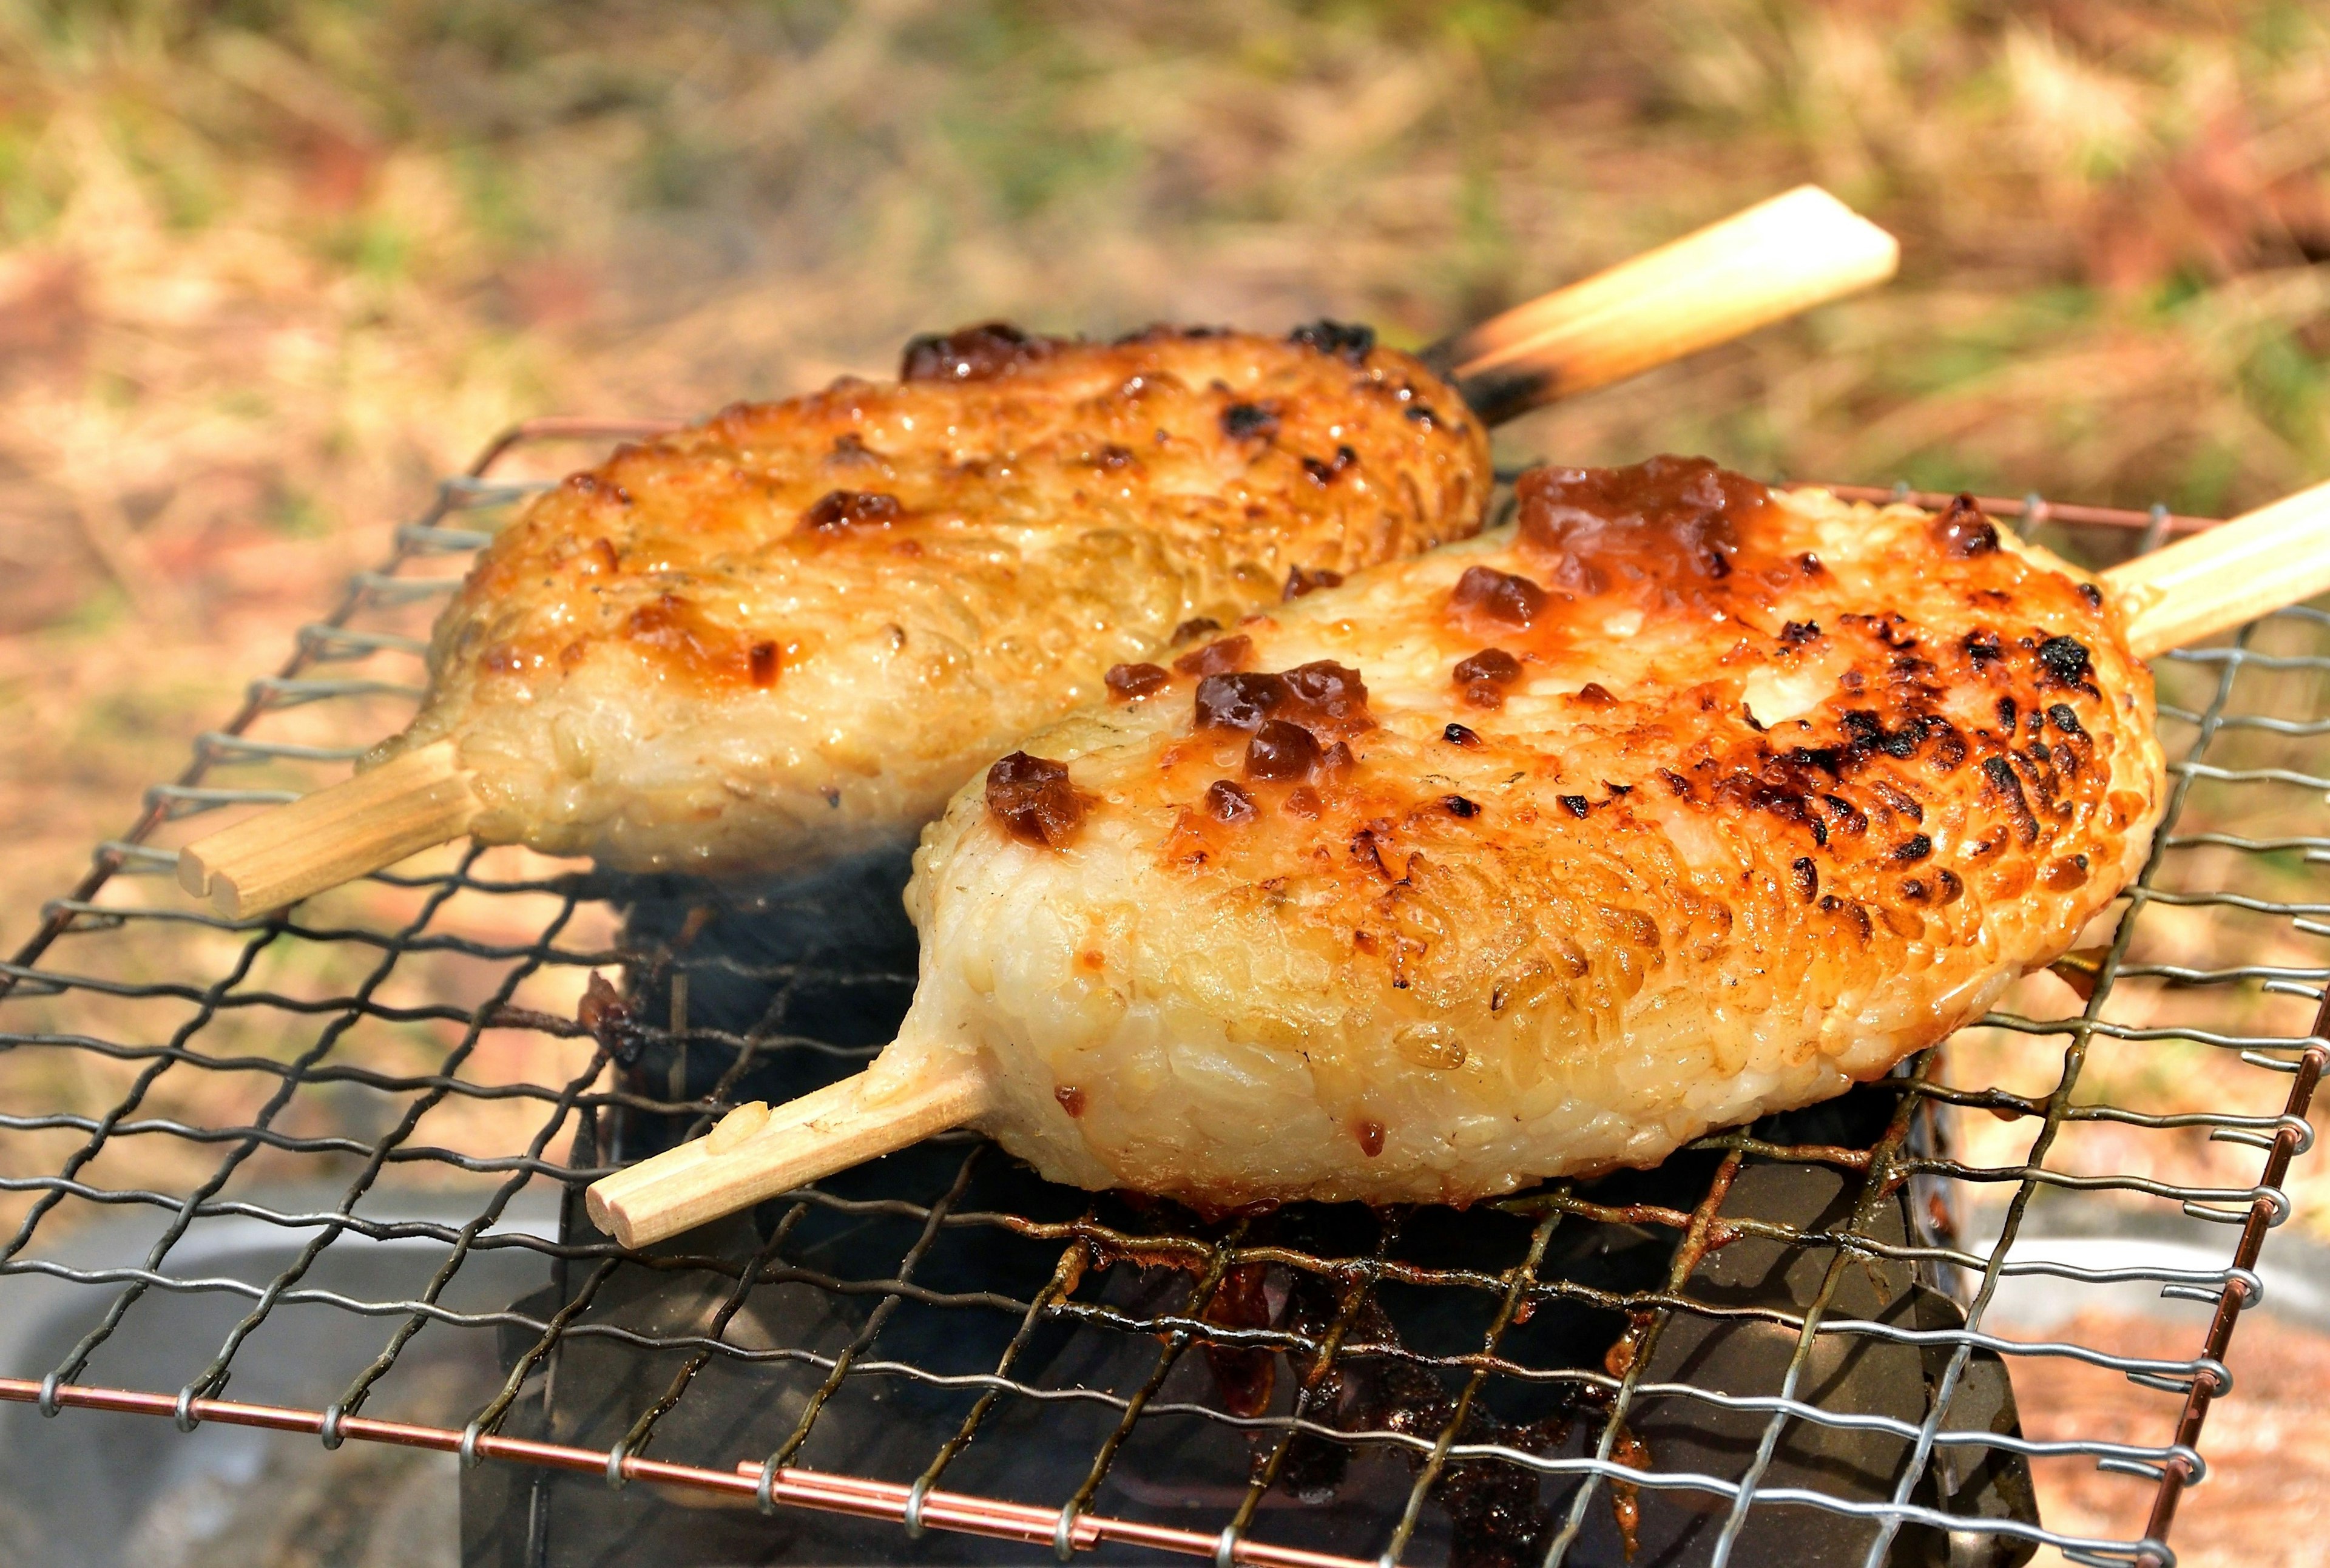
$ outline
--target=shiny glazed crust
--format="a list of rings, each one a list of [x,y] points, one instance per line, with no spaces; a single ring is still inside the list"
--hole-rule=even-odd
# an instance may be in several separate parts
[[[781,404],[734,406],[700,427],[621,451],[537,499],[488,549],[434,632],[430,694],[415,726],[373,758],[451,736],[486,806],[473,834],[639,870],[785,870],[911,837],[967,778],[1021,734],[1097,695],[1105,668],[1162,651],[1187,622],[1228,620],[1280,600],[1291,570],[1344,572],[1475,532],[1491,485],[1485,434],[1454,393],[1413,360],[1340,328],[1301,341],[1161,329],[1115,344],[1060,343],[977,329],[910,350],[907,382],[855,381]]]
[[[983,1126],[1054,1180],[1149,1190],[1220,1208],[1266,1199],[1473,1201],[1545,1177],[1651,1164],[1702,1132],[1836,1094],[1980,1015],[2013,978],[2058,956],[2142,864],[2165,795],[2148,671],[2126,652],[2117,613],[2077,572],[1965,517],[1844,504],[1816,489],[1776,497],[1738,480],[1712,509],[1669,508],[1668,527],[1603,524],[1610,483],[1524,479],[1522,524],[1365,575],[1244,626],[1248,672],[1334,661],[1364,679],[1366,716],[1312,723],[1321,748],[1341,738],[1355,762],[1295,780],[1251,777],[1246,731],[1195,727],[1192,676],[1129,702],[1097,704],[1023,743],[1027,754],[1064,761],[1083,818],[1056,848],[1015,838],[973,785],[925,835],[908,901],[923,937],[921,987],[904,1031],[876,1071],[915,1075],[951,1051],[983,1052],[1001,1098]],[[1510,657],[1511,679],[1458,679],[1455,667],[1493,647]],[[1706,498],[1713,480],[1672,470],[1660,483]]]

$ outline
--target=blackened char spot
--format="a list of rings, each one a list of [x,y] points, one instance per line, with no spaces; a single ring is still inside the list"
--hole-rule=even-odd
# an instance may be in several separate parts
[[[1338,356],[1355,365],[1363,363],[1376,343],[1374,328],[1362,325],[1344,323],[1323,318],[1316,321],[1298,326],[1289,335],[1289,340],[1323,354]]]
[[[922,335],[910,339],[903,354],[900,376],[902,382],[938,381],[962,382],[993,379],[1048,357],[1062,345],[1062,340],[1029,335],[1008,322],[991,321],[942,335]]]
[[[1443,739],[1449,744],[1463,746],[1474,746],[1480,744],[1480,736],[1466,726],[1453,721],[1444,726]]]
[[[1926,859],[1933,852],[1933,843],[1929,836],[1922,833],[1914,835],[1895,847],[1891,853],[1897,862],[1910,863]]]
[[[2085,646],[2070,637],[2059,635],[2041,642],[2037,651],[2039,660],[2053,684],[2068,687],[2079,687],[2087,680],[2090,668],[2089,653]]]
[[[1915,724],[1904,725],[1899,730],[1887,731],[1877,713],[1871,710],[1852,710],[1843,715],[1842,724],[1849,746],[1859,750],[1880,750],[1897,759],[1906,759],[1914,754],[1922,736],[1922,727]]]
[[[1782,629],[1781,639],[1784,644],[1792,647],[1799,646],[1820,637],[1820,628],[1816,622],[1790,621],[1785,622]]]
[[[1791,880],[1801,901],[1810,902],[1818,891],[1818,873],[1814,861],[1809,857],[1798,857],[1791,862]]]
[[[1946,774],[1953,771],[1965,760],[1970,749],[1964,738],[1953,725],[1938,715],[1927,715],[1920,723],[1926,738],[1935,743],[1929,759],[1937,770]]]
[[[1575,818],[1583,819],[1587,816],[1590,809],[1589,803],[1586,797],[1576,795],[1562,795],[1557,798],[1563,809]]]
[[[1280,423],[1276,411],[1269,405],[1247,403],[1236,403],[1224,407],[1219,415],[1220,427],[1230,439],[1266,438],[1276,434]]]
[[[2002,798],[2022,843],[2027,846],[2034,842],[2038,835],[2038,823],[2029,805],[2022,784],[2012,764],[2004,757],[1994,755],[1984,760],[1982,767],[1992,787]]]
[[[1315,482],[1323,486],[1331,483],[1349,469],[1359,464],[1359,456],[1354,448],[1347,444],[1339,446],[1332,461],[1324,461],[1306,456],[1302,459],[1302,464],[1307,475]]]

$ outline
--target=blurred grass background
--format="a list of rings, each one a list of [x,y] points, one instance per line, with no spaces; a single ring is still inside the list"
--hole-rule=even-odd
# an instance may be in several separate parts
[[[1046,330],[1108,333],[1158,318],[1276,328],[1322,313],[1365,320],[1411,346],[1808,179],[1821,182],[1901,236],[1904,274],[1891,288],[1506,429],[1501,456],[1624,462],[1660,450],[1701,451],[1759,473],[2231,512],[2330,473],[2330,10],[2317,4],[1759,4],[1750,0],[872,0],[867,4],[544,4],[517,0],[0,1],[0,715],[13,743],[0,752],[0,942],[11,947],[207,728],[431,492],[503,425],[535,413],[684,414],[887,368],[908,333],[1001,315]],[[2235,1079],[2194,1047],[2098,1060],[2081,1095],[2259,1109],[2283,1080]],[[2149,962],[2318,964],[2318,946],[2286,927],[2249,932],[2161,916]],[[2247,1184],[2255,1153],[2193,1137],[2057,1158]],[[2131,989],[2128,1022],[2243,1019],[2303,1031],[2287,1001]],[[1964,1077],[2045,1092],[2060,1044],[1987,1036],[1965,1042]],[[1977,1119],[1967,1157],[2013,1164],[2029,1133]],[[2319,832],[2319,797],[2288,794],[2282,819],[2234,824],[2265,832]],[[2319,880],[2297,855],[2243,864],[2287,896]],[[2306,1225],[2330,1227],[2330,1176],[2293,1182]],[[2042,975],[2018,995],[2034,1016],[2077,1004]],[[2267,1562],[2265,1547],[2238,1534],[2193,1560]],[[2247,763],[2294,762],[2291,744],[2259,739]],[[2280,694],[2294,713],[2330,705],[2312,689]]]
[[[0,0],[0,704],[18,741],[0,761],[17,848],[0,875],[8,936],[155,775],[441,473],[510,420],[544,412],[689,413],[886,366],[908,332],[999,314],[1049,329],[1109,332],[1158,318],[1277,326],[1330,311],[1415,344],[1807,178],[1823,182],[1901,235],[1905,274],[1893,289],[1506,431],[1506,455],[1624,461],[1665,448],[1706,451],[1750,470],[2223,510],[2330,470],[2330,16],[2313,5],[1573,3],[1283,0],[541,5],[527,0]]]
[[[509,420],[541,413],[693,413],[887,366],[908,332],[999,314],[1048,329],[1109,332],[1158,318],[1275,327],[1330,311],[1413,345],[1807,178],[1823,182],[1903,238],[1904,277],[1890,290],[1506,431],[1506,455],[1624,461],[1661,449],[1702,450],[1751,470],[2225,510],[2330,470],[2330,14],[2311,5],[1753,4],[1751,0],[1316,0],[542,5],[527,0],[0,0],[0,706],[17,741],[0,759],[15,851],[0,872],[6,938],[182,747],[441,473]]]

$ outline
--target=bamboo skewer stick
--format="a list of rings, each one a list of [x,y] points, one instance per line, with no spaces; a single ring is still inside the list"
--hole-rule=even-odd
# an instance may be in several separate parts
[[[630,1248],[665,1239],[818,1179],[974,1120],[987,1108],[990,1086],[975,1063],[965,1057],[948,1069],[881,1095],[871,1071],[861,1072],[774,1109],[757,1100],[731,1110],[707,1135],[603,1178],[586,1191],[585,1207],[592,1223]]]
[[[1899,242],[1817,186],[1804,185],[1473,327],[1423,351],[1424,359],[1455,382],[1469,405],[1493,424],[1557,398],[1615,383],[1887,280],[1899,267]]]
[[[975,1121],[990,1106],[993,1090],[976,1059],[942,1054],[924,1078],[893,1087],[870,1069],[772,1112],[757,1104],[734,1110],[711,1134],[606,1177],[589,1190],[585,1204],[592,1221],[626,1247],[644,1246],[943,1130]],[[2130,646],[2142,659],[2236,626],[2330,588],[2330,483],[2322,484],[2104,573],[2127,617]]]
[[[1492,423],[1557,397],[1601,386],[1890,278],[1899,251],[1892,238],[1815,187],[1804,186],[1486,322],[1425,353],[1449,366],[1470,406]],[[465,832],[479,813],[448,740],[197,841],[181,852],[180,883],[237,918],[259,914],[373,871]]]
[[[2325,482],[2108,570],[2103,579],[2118,595],[2127,618],[2129,647],[2142,660],[2245,623],[2264,614],[2330,591],[2330,484]]]
[[[451,741],[446,739],[403,754],[381,766],[225,829],[181,850],[176,876],[182,888],[236,917],[279,908],[462,835],[481,810]]]

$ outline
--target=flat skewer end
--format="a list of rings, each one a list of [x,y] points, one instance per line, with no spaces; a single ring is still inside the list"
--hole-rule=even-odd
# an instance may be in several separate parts
[[[211,890],[212,875],[206,862],[191,848],[180,850],[176,862],[175,879],[183,890],[198,898],[206,898]]]

